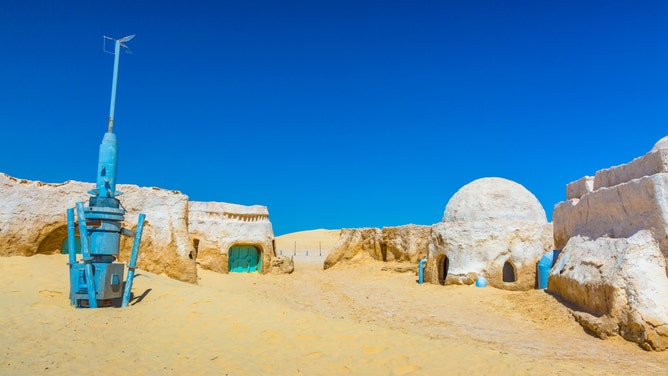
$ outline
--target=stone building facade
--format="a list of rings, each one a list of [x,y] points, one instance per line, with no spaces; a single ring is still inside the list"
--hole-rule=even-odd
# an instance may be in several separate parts
[[[600,337],[619,335],[650,350],[668,350],[668,216],[668,136],[658,141],[648,153],[625,164],[598,171],[593,177],[588,176],[566,185],[567,200],[556,205],[553,216],[555,246],[561,251],[549,275],[548,290],[571,304],[576,318],[583,326]]]
[[[228,272],[230,249],[236,258],[235,267],[242,265],[238,271],[270,272],[275,253],[273,246],[273,232],[267,208],[263,206],[247,206],[217,202],[191,202],[188,197],[180,192],[156,188],[119,184],[118,189],[124,193],[119,199],[126,211],[123,226],[134,231],[140,213],[147,214],[138,259],[138,268],[191,283],[197,283],[197,262],[206,268],[221,272]],[[74,207],[77,201],[86,202],[90,196],[87,192],[93,184],[74,181],[54,184],[15,178],[0,172],[0,256],[31,256],[38,253],[51,254],[59,252],[63,249],[67,234],[66,208]],[[132,246],[132,238],[121,237],[119,261],[128,261]],[[246,262],[246,258],[240,256],[250,256],[250,263]]]

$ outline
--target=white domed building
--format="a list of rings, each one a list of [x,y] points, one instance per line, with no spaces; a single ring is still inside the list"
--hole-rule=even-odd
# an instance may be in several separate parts
[[[542,255],[553,249],[552,226],[547,221],[545,211],[535,196],[520,184],[501,178],[482,178],[465,185],[451,198],[446,207],[442,221],[432,227],[428,245],[428,259],[425,269],[425,280],[432,283],[446,284],[473,284],[479,276],[485,277],[492,287],[510,290],[528,290],[536,287],[536,265]]]

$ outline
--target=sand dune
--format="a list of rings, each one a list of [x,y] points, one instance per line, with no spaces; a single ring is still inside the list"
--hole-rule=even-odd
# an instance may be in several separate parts
[[[469,286],[418,285],[414,274],[383,271],[381,267],[395,265],[364,260],[352,265],[338,265],[326,271],[317,263],[296,260],[296,270],[292,275],[222,274],[201,270],[198,287],[140,270],[132,292],[139,297],[128,308],[76,309],[69,307],[66,259],[64,255],[0,258],[0,321],[2,325],[0,374],[151,374],[170,375],[193,374],[240,375],[433,375],[447,374],[516,375],[555,375],[664,374],[668,367],[668,353],[649,353],[619,338],[600,340],[586,334],[569,316],[567,309],[544,291],[513,292]]]
[[[292,256],[298,262],[302,262],[323,263],[329,252],[339,239],[340,230],[335,230],[317,229],[297,232],[275,237],[276,252],[288,256]]]

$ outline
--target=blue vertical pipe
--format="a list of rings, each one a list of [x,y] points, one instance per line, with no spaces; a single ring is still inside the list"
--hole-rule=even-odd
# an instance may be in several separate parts
[[[67,220],[68,242],[68,252],[69,260],[68,264],[71,274],[71,270],[76,261],[75,236],[74,213],[74,208],[67,208]],[[76,299],[71,299],[71,305],[74,306],[76,305]]]
[[[82,202],[77,202],[76,206],[79,225],[79,229],[84,266],[89,302],[89,308],[98,308],[94,283],[94,278],[90,255],[88,239],[88,233],[85,220],[84,207]]]
[[[69,261],[68,265],[72,268],[72,267],[76,262],[76,254],[75,256],[76,250],[75,236],[74,213],[74,208],[67,208],[67,220],[68,242],[68,249]]]
[[[145,218],[145,214],[140,214],[138,219],[138,223],[137,228],[135,234],[131,256],[128,267],[128,277],[125,286],[121,307],[127,307],[128,303],[129,303],[136,265],[137,257],[143,230],[144,222]]]
[[[114,69],[112,83],[112,90],[111,97],[110,110],[108,124],[108,132],[113,134],[114,121],[114,117],[116,94],[117,81],[120,49],[120,40],[115,40],[115,50]]]
[[[426,258],[419,261],[418,271],[419,275],[419,279],[418,283],[421,284],[423,284],[424,280],[424,265],[426,264],[427,260]]]

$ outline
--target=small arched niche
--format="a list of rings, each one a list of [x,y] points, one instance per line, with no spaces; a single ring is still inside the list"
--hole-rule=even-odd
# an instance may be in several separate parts
[[[502,279],[504,283],[513,283],[517,281],[517,275],[515,266],[509,261],[506,261],[503,266],[502,275]]]

